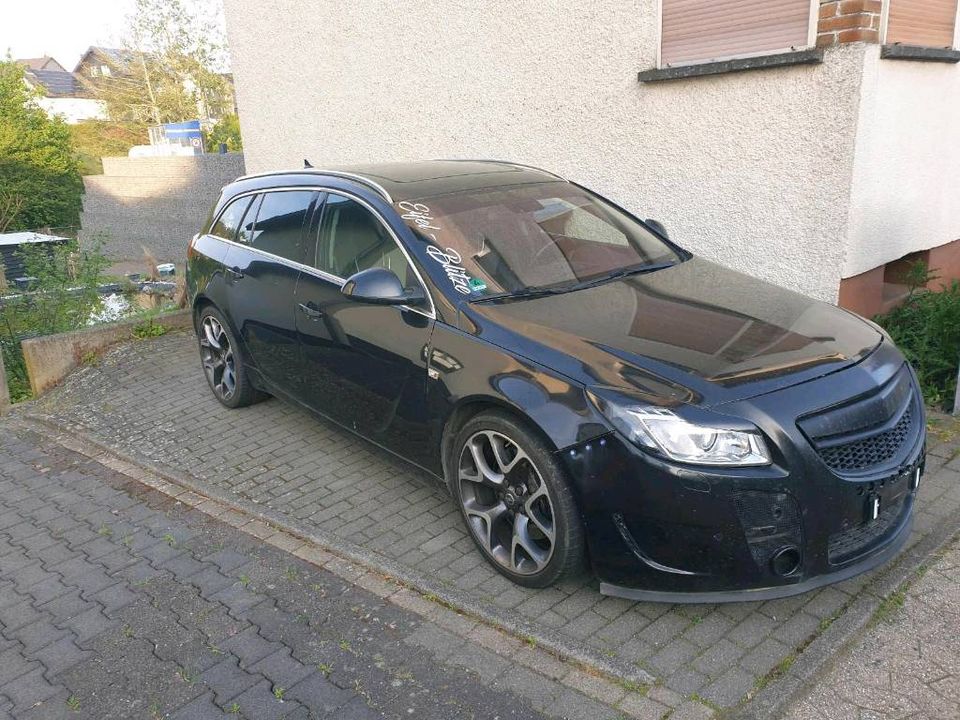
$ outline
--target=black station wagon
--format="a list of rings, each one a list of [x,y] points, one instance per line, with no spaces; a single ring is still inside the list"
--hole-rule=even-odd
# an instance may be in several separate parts
[[[848,578],[890,559],[906,543],[924,463],[925,416],[915,374],[883,330],[853,314],[708,262],[673,243],[661,223],[640,219],[584,187],[537,168],[490,161],[428,161],[323,171],[308,169],[243,177],[224,188],[207,224],[189,245],[188,278],[203,368],[216,398],[232,409],[272,394],[323,415],[444,480],[480,551],[499,572],[521,585],[542,587],[589,562],[603,593],[644,600],[707,602],[781,597]]]

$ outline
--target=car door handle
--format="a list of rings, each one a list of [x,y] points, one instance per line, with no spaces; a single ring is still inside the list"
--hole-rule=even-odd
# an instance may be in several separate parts
[[[323,312],[312,303],[305,304],[301,303],[298,306],[299,310],[305,314],[308,317],[314,320],[321,318],[323,316]]]
[[[241,279],[244,277],[244,273],[237,267],[233,267],[231,268],[227,268],[226,271],[232,278],[237,279]]]

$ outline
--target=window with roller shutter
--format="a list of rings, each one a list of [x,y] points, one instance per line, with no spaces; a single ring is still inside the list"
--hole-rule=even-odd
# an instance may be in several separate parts
[[[958,8],[957,0],[890,0],[887,23],[886,38],[887,43],[913,46],[939,48],[950,48],[955,46]]]
[[[711,3],[700,0],[661,0],[661,34],[659,66],[664,67],[784,52],[811,47],[815,41],[818,0],[717,0]]]

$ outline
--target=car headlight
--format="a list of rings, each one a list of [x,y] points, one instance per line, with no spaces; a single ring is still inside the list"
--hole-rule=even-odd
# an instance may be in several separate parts
[[[670,409],[640,404],[623,403],[591,392],[590,397],[604,416],[634,444],[677,461],[692,464],[718,466],[755,466],[771,464],[771,458],[765,442],[759,431],[732,429],[695,424],[684,419]]]

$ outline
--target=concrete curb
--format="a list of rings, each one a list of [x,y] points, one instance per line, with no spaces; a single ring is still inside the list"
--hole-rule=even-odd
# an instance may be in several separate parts
[[[11,404],[8,386],[6,378],[4,363],[2,353],[0,353],[0,416],[6,414],[11,409]]]
[[[161,467],[150,461],[116,449],[87,436],[77,429],[36,413],[27,413],[17,418],[23,426],[46,435],[60,444],[216,518],[329,570],[472,641],[483,643],[483,633],[500,630],[513,638],[488,639],[488,648],[500,654],[505,645],[513,648],[510,656],[538,672],[558,659],[570,666],[554,673],[554,680],[607,704],[615,694],[621,711],[631,714],[629,703],[655,683],[655,678],[638,667],[606,658],[507,612],[478,603],[463,592],[442,585],[395,562],[324,532],[302,527],[280,513],[205,486],[189,475]],[[582,679],[585,672],[593,677],[586,690]]]
[[[147,322],[152,322],[170,329],[192,328],[192,314],[190,310],[181,310],[148,318],[140,317],[70,332],[32,338],[20,342],[33,394],[38,396],[59,383],[74,369],[83,362],[84,357],[92,353],[98,353],[110,346],[131,338],[134,328]]]

